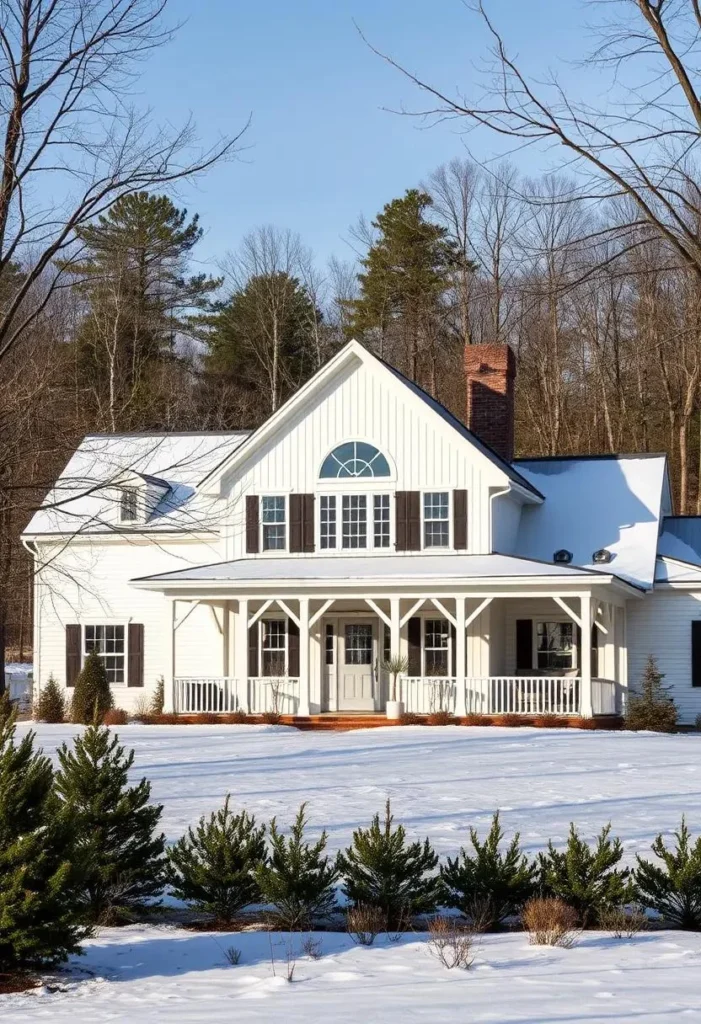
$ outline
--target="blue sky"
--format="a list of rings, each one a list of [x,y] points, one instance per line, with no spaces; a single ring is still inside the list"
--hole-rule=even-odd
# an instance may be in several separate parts
[[[369,51],[353,26],[356,21],[372,42],[429,79],[450,89],[467,88],[478,81],[476,66],[486,50],[486,37],[476,17],[458,0],[212,0],[171,0],[171,17],[185,22],[173,43],[151,56],[142,76],[140,101],[151,105],[157,119],[178,124],[192,112],[203,140],[239,130],[250,112],[252,120],[239,161],[214,168],[193,187],[184,187],[179,198],[193,211],[199,211],[206,234],[198,255],[205,262],[219,258],[257,224],[270,223],[298,231],[322,264],[332,253],[349,259],[348,228],[361,212],[373,217],[383,204],[413,185],[442,162],[466,153],[466,142],[478,159],[489,159],[499,152],[499,140],[489,134],[464,136],[456,123],[425,129],[413,119],[382,110],[421,105],[421,98],[411,84]],[[543,74],[573,53],[580,53],[588,13],[574,0],[491,0],[490,9],[523,61],[535,74]],[[515,161],[530,174],[557,163],[557,154],[520,154]],[[565,68],[564,77],[571,79],[579,73]]]

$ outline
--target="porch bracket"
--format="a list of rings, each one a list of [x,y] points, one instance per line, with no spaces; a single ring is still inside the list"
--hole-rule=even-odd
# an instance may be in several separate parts
[[[595,613],[594,611],[593,623],[603,635],[608,635],[608,630],[602,623],[598,621],[598,615],[604,613],[600,602],[597,601]]]
[[[295,624],[300,629],[300,618],[292,612],[288,605],[282,599],[278,598],[277,601],[278,604],[288,616]],[[302,602],[300,601],[300,607]]]
[[[216,625],[218,632],[222,637],[224,632],[223,626],[223,622],[220,621],[217,615],[215,606],[210,604],[210,609]]]
[[[449,612],[438,598],[432,597],[430,599],[433,604],[457,630],[457,619]]]
[[[465,620],[465,630],[469,627],[493,601],[493,597],[487,597],[473,610]]]
[[[582,630],[582,621],[563,599],[556,595],[552,595],[554,600],[558,605],[575,623]]]
[[[271,606],[274,602],[273,599],[267,599],[261,607],[248,621],[248,626],[249,628],[254,625]]]
[[[412,616],[422,607],[426,600],[426,598],[419,598],[411,608],[400,620],[400,628],[403,628]]]
[[[173,627],[173,631],[176,631],[181,626],[200,604],[200,599],[190,603],[190,606],[186,612],[178,619],[174,621]],[[175,600],[172,605],[175,609]]]
[[[329,599],[324,602],[321,608],[312,615],[309,620],[309,625],[310,629],[314,627],[318,621],[328,610],[334,603],[334,599]]]
[[[377,615],[383,622],[387,626],[391,628],[391,619],[380,608],[373,599],[366,597],[364,599],[366,603]]]

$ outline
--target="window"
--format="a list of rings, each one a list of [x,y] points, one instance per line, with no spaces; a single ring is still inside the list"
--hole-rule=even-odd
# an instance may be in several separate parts
[[[121,488],[120,503],[120,522],[136,522],[138,518],[138,493],[136,488]]]
[[[267,497],[263,496],[262,501],[262,550],[284,550],[286,546],[286,500],[284,496]]]
[[[325,663],[328,667],[334,664],[334,625],[327,622],[325,632]]]
[[[336,549],[336,500],[335,496],[321,496],[319,505],[320,509],[320,547],[323,549]]]
[[[375,495],[373,500],[374,502],[374,548],[390,548],[390,495]]]
[[[367,548],[367,497],[363,495],[343,495],[342,500],[342,548],[347,549]]]
[[[373,626],[368,624],[348,624],[345,628],[345,665],[371,665],[373,658]]]
[[[450,635],[448,622],[443,619],[429,619],[425,621],[424,646],[424,674],[428,676],[450,676],[449,667]]]
[[[449,492],[431,492],[424,494],[424,548],[449,547]]]
[[[264,620],[262,634],[262,674],[265,677],[282,676],[286,675],[287,625],[285,620]]]
[[[84,656],[94,651],[102,658],[106,671],[108,683],[125,683],[125,625],[86,625],[84,635]]]
[[[573,624],[569,622],[538,622],[536,626],[537,636],[537,669],[563,670],[575,667],[575,648],[573,640]]]
[[[371,477],[390,477],[390,469],[386,457],[374,446],[365,442],[354,441],[341,444],[336,448],[325,458],[320,471],[320,479]]]

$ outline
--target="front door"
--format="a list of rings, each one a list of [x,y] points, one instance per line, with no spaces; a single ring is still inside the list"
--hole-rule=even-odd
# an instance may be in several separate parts
[[[375,711],[375,647],[374,626],[371,621],[354,620],[341,622],[338,683],[338,710],[343,711]]]

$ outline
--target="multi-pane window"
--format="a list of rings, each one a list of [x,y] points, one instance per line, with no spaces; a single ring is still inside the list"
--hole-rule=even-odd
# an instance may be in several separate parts
[[[267,677],[282,676],[286,675],[287,625],[286,620],[264,620],[262,632],[262,676]]]
[[[373,627],[368,624],[346,624],[345,629],[345,665],[371,665],[373,658]]]
[[[320,547],[323,549],[336,549],[336,496],[321,496],[319,504],[320,513]]]
[[[109,683],[123,683],[125,679],[125,625],[86,625],[84,635],[84,654],[87,655],[94,651],[100,656],[103,661]]]
[[[325,664],[329,666],[334,664],[334,625],[327,622],[325,632]]]
[[[138,494],[136,488],[121,488],[120,503],[120,518],[121,522],[136,522],[138,517]]]
[[[367,548],[367,495],[343,495],[342,500],[342,548],[347,549]]]
[[[449,492],[430,492],[424,494],[424,548],[444,548],[449,546]]]
[[[574,654],[575,648],[572,622],[537,622],[536,626],[537,640],[537,669],[560,670],[574,668]]]
[[[425,621],[424,646],[424,668],[426,676],[446,676],[450,675],[449,668],[450,636],[448,621],[442,619],[430,619]]]
[[[263,550],[284,550],[286,546],[286,501],[284,496],[263,496],[261,504],[262,532],[262,544]]]
[[[374,548],[390,548],[390,495],[375,495],[373,499],[374,515]]]

